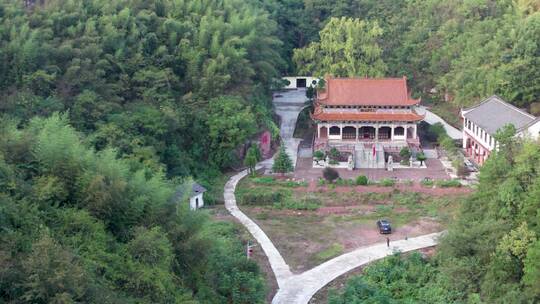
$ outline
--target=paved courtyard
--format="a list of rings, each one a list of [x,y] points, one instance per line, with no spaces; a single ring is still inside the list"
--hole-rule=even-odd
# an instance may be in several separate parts
[[[450,178],[440,160],[432,158],[430,158],[425,161],[427,168],[417,168],[395,169],[391,172],[383,169],[357,169],[350,171],[346,169],[336,169],[339,173],[341,178],[349,179],[354,178],[360,175],[365,175],[371,180],[379,180],[385,178],[396,178],[402,180],[414,180],[418,181],[427,178],[435,179],[439,180],[444,179],[450,179]],[[298,157],[296,169],[294,173],[294,178],[309,180],[317,180],[322,177],[323,168],[312,168],[312,158],[302,158]]]

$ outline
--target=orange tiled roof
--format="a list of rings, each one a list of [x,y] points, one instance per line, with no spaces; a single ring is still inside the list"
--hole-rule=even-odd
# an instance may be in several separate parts
[[[407,88],[407,79],[404,77],[402,78],[330,78],[326,80],[326,87],[325,91],[319,93],[317,101],[322,104],[329,105],[380,105],[403,106],[408,106],[418,104],[420,100],[411,98]]]
[[[422,120],[425,116],[420,115],[413,111],[409,113],[391,113],[369,112],[359,112],[355,113],[343,112],[338,112],[326,113],[321,111],[317,111],[312,115],[312,119],[319,121],[392,121],[413,122]]]

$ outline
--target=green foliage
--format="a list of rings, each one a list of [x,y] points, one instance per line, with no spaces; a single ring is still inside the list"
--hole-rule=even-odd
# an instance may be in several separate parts
[[[255,167],[257,163],[257,162],[261,160],[260,150],[258,146],[256,145],[251,145],[246,154],[244,161],[244,165],[248,167],[248,170],[251,175],[255,175],[256,173]]]
[[[316,256],[317,262],[321,263],[334,257],[338,256],[344,252],[344,247],[339,243],[334,243],[329,246],[329,247],[322,251],[318,252]]]
[[[387,68],[385,64],[381,59],[382,49],[378,44],[377,40],[382,35],[382,31],[377,22],[372,22],[356,19],[343,17],[341,18],[331,18],[326,24],[319,34],[320,38],[320,42],[313,42],[304,49],[295,49],[293,59],[298,69],[300,74],[323,76],[328,74],[338,77],[353,77],[357,76],[374,77],[379,77],[384,75]]]
[[[323,175],[324,179],[331,183],[332,183],[337,179],[339,178],[339,174],[338,171],[332,168],[327,167],[323,169]]]
[[[367,177],[363,175],[359,175],[356,179],[355,181],[356,185],[367,185],[368,183],[368,179]]]
[[[435,183],[436,186],[445,188],[452,187],[460,187],[462,186],[460,181],[457,179],[452,179],[448,180],[437,180]]]
[[[272,169],[274,172],[283,174],[286,173],[293,171],[293,165],[289,155],[287,153],[283,144],[280,148],[278,153],[274,160],[274,163]]]
[[[427,159],[426,155],[422,152],[420,152],[416,154],[416,159],[421,162],[421,165],[423,165],[423,162]]]
[[[278,209],[300,210],[311,211],[317,210],[321,206],[321,202],[318,198],[309,196],[303,198],[300,200],[296,200],[288,199],[281,202],[277,201],[274,203],[274,207]]]
[[[325,153],[323,152],[324,151],[318,150],[313,153],[314,159],[317,164],[319,164],[320,161],[324,160],[325,156]]]
[[[411,156],[411,152],[409,148],[408,147],[404,147],[400,150],[399,155],[403,158],[401,159],[408,160],[409,160],[410,156]]]
[[[329,298],[329,303],[335,304],[348,303],[411,303],[422,302],[428,300],[433,300],[433,294],[423,294],[422,287],[430,283],[436,274],[432,266],[417,253],[404,257],[398,253],[370,265],[366,268],[361,276],[355,276],[348,280],[343,291],[331,291]]]
[[[205,231],[213,225],[204,213],[189,212],[186,204],[175,204],[169,200],[175,189],[174,184],[165,178],[162,170],[131,159],[119,158],[115,150],[107,149],[97,152],[88,147],[83,137],[67,124],[67,117],[55,114],[48,118],[35,118],[23,129],[13,129],[10,120],[0,122],[0,129],[6,131],[0,142],[0,236],[2,269],[0,273],[0,301],[14,302],[53,303],[57,302],[116,303],[150,302],[157,303],[222,303],[225,298],[246,303],[261,303],[265,294],[261,275],[255,264],[246,263],[241,242],[236,239],[237,232],[227,229],[207,235]],[[223,277],[221,271],[232,276]]]
[[[2,3],[0,26],[0,56],[2,63],[0,70],[0,95],[4,99],[0,111],[28,122],[34,115],[47,116],[56,111],[69,111],[69,122],[80,131],[90,136],[88,140],[99,150],[113,145],[121,156],[141,158],[165,167],[169,176],[203,175],[202,171],[221,169],[235,161],[234,150],[259,127],[269,128],[276,134],[271,117],[268,92],[284,63],[280,55],[282,42],[277,38],[279,27],[260,2],[229,0],[223,1],[205,0],[197,4],[167,0],[145,2],[95,0],[73,3],[52,0],[33,4],[31,10],[21,2]],[[137,154],[142,150],[146,155]]]
[[[250,205],[270,205],[276,203],[282,202],[286,196],[280,192],[273,193],[275,192],[268,193],[264,192],[256,192],[254,193],[247,193],[242,196],[241,204]]]
[[[382,186],[387,187],[391,187],[395,185],[395,180],[393,179],[388,178],[384,178],[380,180],[379,179],[379,184]]]
[[[328,154],[331,160],[335,160],[338,161],[341,155],[341,154],[337,148],[333,147],[332,147],[329,152]]]
[[[432,187],[435,183],[432,179],[424,179],[421,181],[421,185],[428,187]]]
[[[223,168],[231,164],[233,160],[232,151],[239,145],[256,132],[255,117],[249,107],[245,107],[242,99],[237,97],[228,97],[226,96],[210,100],[210,107],[208,123],[209,127],[209,135],[212,158],[216,163],[219,168]],[[252,151],[254,161],[257,155],[255,151]]]

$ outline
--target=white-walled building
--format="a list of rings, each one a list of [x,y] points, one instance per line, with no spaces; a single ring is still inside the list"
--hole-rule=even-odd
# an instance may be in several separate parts
[[[508,124],[513,124],[516,129],[516,136],[538,139],[540,135],[540,119],[506,102],[499,97],[494,95],[488,98],[476,106],[466,109],[462,109],[461,114],[463,118],[463,147],[467,156],[475,161],[477,164],[482,165],[497,146],[494,136],[498,130]]]

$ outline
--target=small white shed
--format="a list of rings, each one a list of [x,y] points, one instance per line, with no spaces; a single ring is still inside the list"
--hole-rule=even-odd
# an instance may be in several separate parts
[[[179,186],[176,191],[171,200],[175,203],[184,203],[188,198],[190,210],[196,210],[204,206],[203,194],[207,191],[204,187],[199,184],[195,182],[191,184],[191,187],[184,185]]]
[[[200,185],[196,183],[193,183],[192,190],[192,191],[190,195],[190,208],[191,210],[195,210],[203,207],[204,205],[203,197],[203,193],[207,191],[205,188]]]

